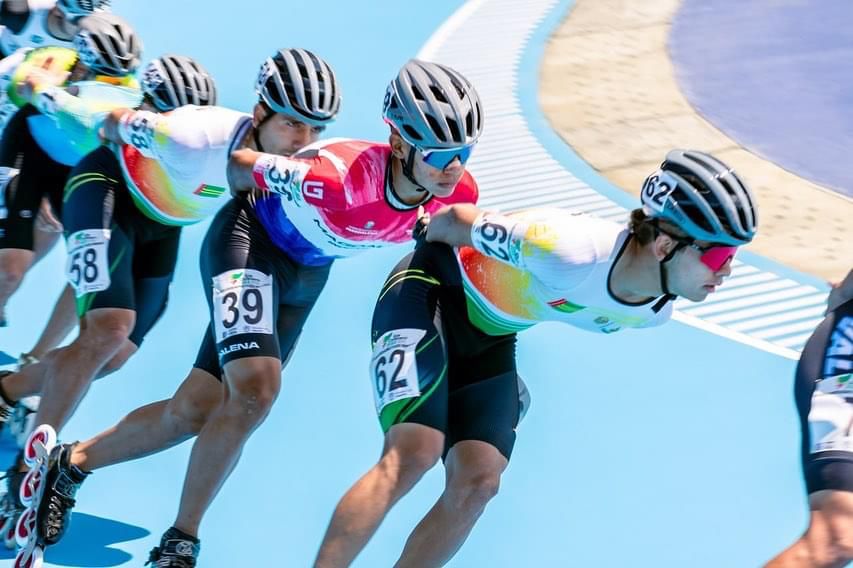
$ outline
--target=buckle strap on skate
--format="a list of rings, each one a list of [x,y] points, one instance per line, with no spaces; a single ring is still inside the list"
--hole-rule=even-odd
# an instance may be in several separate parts
[[[151,550],[146,566],[150,564],[155,568],[195,568],[196,564],[196,558],[199,552],[200,548],[198,544],[191,541],[180,539],[170,539],[164,542],[164,546],[155,548]]]
[[[82,483],[73,478],[67,470],[63,468],[58,475],[52,487],[52,494],[63,497],[63,498],[71,501],[71,505],[73,506],[77,491]]]
[[[66,518],[76,503],[74,499],[69,499],[59,495],[50,495],[47,505],[47,515],[41,527],[45,540],[50,543],[54,543],[63,532],[66,524]]]

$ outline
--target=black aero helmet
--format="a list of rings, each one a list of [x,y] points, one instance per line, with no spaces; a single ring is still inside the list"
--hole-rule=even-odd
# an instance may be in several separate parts
[[[142,43],[130,25],[123,19],[113,13],[96,13],[80,19],[80,28],[73,41],[73,45],[82,63],[98,74],[114,77],[126,76],[136,70],[140,63]]]
[[[721,161],[706,153],[689,150],[671,150],[658,170],[646,179],[641,194],[642,203],[646,212],[650,217],[663,220],[677,227],[692,239],[734,246],[747,245],[754,237],[757,229],[758,217],[756,202],[752,191],[734,171]]]
[[[383,118],[411,145],[424,150],[453,149],[476,142],[482,133],[483,125],[483,115],[481,101],[473,85],[460,73],[449,67],[435,63],[414,59],[405,64],[387,88],[383,108]]]
[[[151,101],[157,109],[163,112],[169,111],[184,105],[212,106],[216,104],[217,94],[214,80],[205,68],[191,58],[186,56],[168,54],[149,62],[141,74],[141,87],[143,92]]]
[[[341,97],[333,69],[327,62],[309,50],[292,48],[280,50],[264,62],[257,77],[256,90],[260,100],[275,112],[290,115],[312,126],[321,126],[333,121],[340,109]]]

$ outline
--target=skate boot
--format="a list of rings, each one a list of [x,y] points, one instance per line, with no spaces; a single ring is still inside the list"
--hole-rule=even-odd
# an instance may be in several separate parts
[[[146,566],[150,564],[155,568],[195,568],[200,548],[200,541],[173,527],[163,534],[159,547],[155,547],[150,553]]]
[[[25,509],[17,522],[15,536],[19,549],[15,562],[15,568],[39,568],[42,564],[44,545],[40,542],[38,527],[38,512],[45,489],[52,451],[56,445],[56,433],[50,425],[41,425],[33,431],[23,449],[25,463],[30,469],[25,475],[19,491],[20,500]]]
[[[23,511],[24,507],[19,498],[19,494],[20,486],[25,476],[26,472],[19,470],[17,459],[16,461],[5,474],[3,478],[6,486],[6,492],[0,500],[0,536],[2,536],[4,546],[8,549],[14,549],[16,545],[15,534],[16,526],[18,519]]]
[[[51,453],[46,477],[45,486],[37,511],[38,540],[44,547],[56,544],[64,535],[70,523],[71,512],[76,502],[75,497],[76,493],[88,474],[70,463],[70,458],[75,444],[63,444],[54,447]]]
[[[2,387],[0,387],[0,431],[2,431],[2,426],[9,421],[14,411],[15,403],[7,399],[3,391]],[[10,371],[0,371],[0,379],[13,373]]]

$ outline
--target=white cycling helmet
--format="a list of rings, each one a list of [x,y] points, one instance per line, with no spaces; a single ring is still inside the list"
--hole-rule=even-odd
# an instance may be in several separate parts
[[[149,62],[141,73],[141,87],[144,95],[148,97],[157,109],[164,112],[186,105],[211,106],[216,104],[217,92],[213,78],[205,68],[191,58],[186,56],[168,54]]]
[[[139,65],[142,49],[142,43],[130,25],[123,19],[113,13],[96,13],[80,19],[80,29],[74,38],[73,45],[83,63],[97,74],[115,77],[125,76],[135,71]]]
[[[256,91],[260,100],[275,112],[287,114],[313,126],[323,126],[334,120],[340,108],[341,97],[335,74],[331,66],[321,58],[309,50],[292,48],[280,50],[265,61],[260,70],[256,82]]]

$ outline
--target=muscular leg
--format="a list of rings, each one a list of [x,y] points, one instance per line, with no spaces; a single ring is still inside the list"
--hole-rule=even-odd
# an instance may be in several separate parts
[[[446,486],[442,495],[426,516],[417,526],[409,538],[396,567],[417,567],[444,566],[461,547],[488,503],[497,493],[501,475],[508,463],[507,459],[492,445],[476,440],[458,442],[450,451],[446,461]]]
[[[281,363],[278,358],[262,356],[244,358],[228,362],[224,368],[227,387],[225,400],[213,413],[201,430],[193,448],[183,490],[180,507],[174,526],[187,534],[197,536],[202,517],[238,461],[245,443],[253,431],[263,422],[279,392],[281,381]]]
[[[767,564],[765,568],[842,568],[853,560],[853,492],[825,490],[816,492],[810,496],[811,517],[808,529],[799,540]]]
[[[27,366],[19,371],[0,378],[0,383],[7,397],[14,402],[24,397],[42,393],[49,372],[56,365],[55,361],[62,358],[64,354],[72,345],[51,351],[39,362]],[[132,342],[125,340],[121,345],[116,353],[97,373],[96,378],[101,378],[119,369],[136,352],[137,348]]]
[[[55,349],[76,326],[78,321],[76,313],[74,292],[70,286],[66,285],[59,297],[50,316],[48,323],[34,346],[28,353],[39,360],[44,358],[51,350]]]
[[[126,346],[128,337],[133,327],[136,313],[132,310],[112,308],[99,308],[88,312],[85,316],[85,325],[81,326],[81,332],[77,339],[67,347],[57,351],[48,367],[41,393],[42,399],[36,418],[36,424],[51,424],[58,430],[66,423],[84,396],[93,380],[107,363]]]
[[[444,436],[440,431],[419,424],[403,423],[391,427],[385,438],[383,453],[378,463],[357,481],[339,501],[323,540],[314,565],[319,568],[346,567],[350,565],[375,532],[386,515],[397,501],[410,491],[428,470],[432,468],[441,456],[444,446]]]
[[[139,458],[164,450],[186,440],[199,432],[212,412],[223,401],[224,387],[216,378],[201,369],[193,368],[172,398],[152,403],[134,410],[117,424],[94,437],[76,445],[70,461],[81,469],[90,471]]]

